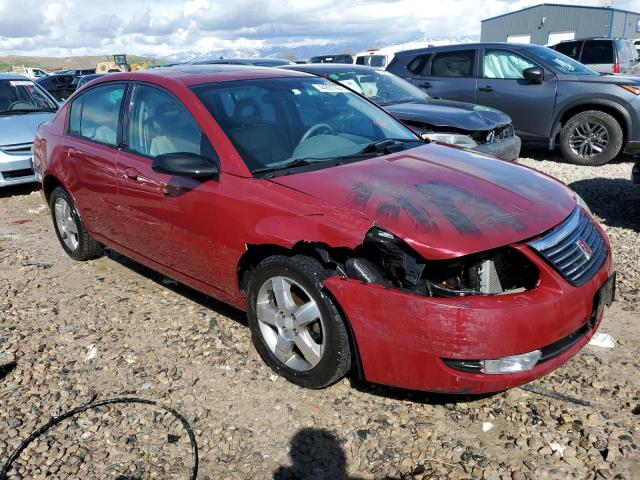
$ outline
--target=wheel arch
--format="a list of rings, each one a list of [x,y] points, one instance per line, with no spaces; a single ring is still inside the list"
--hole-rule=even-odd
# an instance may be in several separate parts
[[[49,203],[51,195],[53,191],[56,187],[61,187],[68,191],[61,181],[53,175],[46,175],[42,182],[43,192],[46,200],[48,204]]]

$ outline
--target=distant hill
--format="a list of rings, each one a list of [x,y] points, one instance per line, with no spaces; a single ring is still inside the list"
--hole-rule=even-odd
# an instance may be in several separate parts
[[[53,57],[25,56],[10,55],[8,56],[0,56],[0,72],[12,71],[13,66],[35,67],[50,71],[69,69],[84,69],[95,68],[97,64],[112,59],[105,55],[99,56],[83,56],[61,57],[63,58]],[[152,65],[166,63],[164,60],[133,55],[127,55],[130,64],[141,64],[146,62]]]

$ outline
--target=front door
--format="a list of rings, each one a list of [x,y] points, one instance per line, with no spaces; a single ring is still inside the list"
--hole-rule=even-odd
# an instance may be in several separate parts
[[[126,226],[126,233],[122,238],[122,245],[139,254],[185,275],[213,286],[219,286],[221,273],[218,267],[221,251],[217,239],[221,232],[221,226],[217,224],[217,192],[219,184],[216,180],[200,181],[190,178],[172,176],[155,172],[152,168],[153,159],[159,155],[180,152],[194,153],[205,157],[217,163],[218,159],[210,143],[188,111],[176,97],[163,89],[143,84],[136,84],[132,92],[128,120],[124,128],[123,148],[118,157],[118,199],[122,223]]]
[[[478,80],[477,99],[478,104],[488,106],[502,111],[510,116],[517,133],[523,137],[532,139],[549,136],[555,104],[557,83],[555,75],[545,69],[545,78],[541,84],[534,84],[524,79],[523,70],[532,67],[539,67],[535,63],[513,51],[505,49],[489,49],[484,51],[481,76]]]

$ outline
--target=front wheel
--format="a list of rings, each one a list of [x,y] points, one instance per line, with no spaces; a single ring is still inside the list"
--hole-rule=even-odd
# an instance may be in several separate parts
[[[599,111],[585,111],[575,115],[568,120],[561,131],[560,140],[560,148],[564,158],[573,163],[588,166],[598,166],[603,165],[613,159],[620,153],[623,143],[623,131],[617,120],[609,114]]]
[[[254,345],[262,358],[273,370],[295,384],[309,388],[323,388],[332,384],[347,374],[351,366],[351,353],[346,326],[337,308],[322,290],[322,282],[327,276],[319,262],[305,256],[297,255],[292,257],[278,256],[271,257],[261,262],[253,273],[248,287],[248,319]]]

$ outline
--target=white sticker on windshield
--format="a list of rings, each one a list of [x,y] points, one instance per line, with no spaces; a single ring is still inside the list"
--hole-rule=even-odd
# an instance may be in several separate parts
[[[362,89],[358,83],[355,80],[351,79],[346,79],[339,82],[343,84],[343,85],[361,94],[363,94],[364,93]]]
[[[328,93],[349,92],[347,91],[349,90],[342,86],[334,84],[312,84],[318,91]]]
[[[10,81],[10,85],[15,87],[18,86],[32,86],[33,84],[33,82],[29,81]]]

